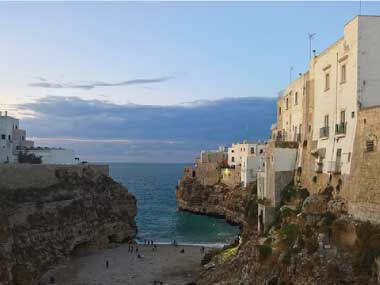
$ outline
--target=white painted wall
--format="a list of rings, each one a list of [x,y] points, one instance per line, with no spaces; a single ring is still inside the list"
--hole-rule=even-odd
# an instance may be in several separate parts
[[[288,171],[292,171],[294,170],[296,166],[297,150],[296,148],[276,148],[274,151],[273,160],[274,158],[274,164],[273,162],[275,172]]]
[[[358,70],[359,92],[359,100],[363,107],[367,107],[376,105],[380,105],[380,16],[360,16],[358,21],[359,29],[359,33],[358,37],[359,41],[358,46]]]
[[[357,78],[358,70],[357,52],[358,38],[358,19],[357,17],[344,26],[344,37],[339,40],[310,61],[310,74],[314,79],[314,110],[313,133],[313,140],[318,141],[317,146],[318,149],[326,149],[325,156],[323,160],[323,172],[327,174],[337,160],[337,151],[341,148],[341,172],[347,175],[350,171],[351,164],[350,157],[352,156],[353,144],[356,128],[356,124],[358,108],[357,104],[358,98],[358,82]],[[345,111],[345,119],[347,126],[345,135],[335,135],[335,127],[341,120],[340,115],[341,111]],[[329,122],[329,136],[325,138],[320,138],[320,130],[324,125],[324,117],[328,114]],[[346,82],[341,82],[341,66],[346,65]],[[326,90],[325,85],[325,76],[327,73],[330,77],[330,88]]]
[[[238,143],[232,144],[232,146],[228,148],[228,165],[231,166],[236,166],[241,165],[243,157],[244,158],[250,156],[255,156],[261,152],[264,152],[265,148],[265,144],[261,143],[251,143],[245,142],[243,143]],[[253,148],[253,153],[252,151]]]
[[[0,163],[9,162],[15,162],[16,157],[13,153],[13,130],[17,128],[18,128],[19,123],[18,119],[0,114]]]
[[[263,155],[245,157],[242,159],[241,168],[241,181],[245,187],[251,182],[255,181],[257,178],[257,171],[260,169],[264,162],[264,154],[261,154]]]

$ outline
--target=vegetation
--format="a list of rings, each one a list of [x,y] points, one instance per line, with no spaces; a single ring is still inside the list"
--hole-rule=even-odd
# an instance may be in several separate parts
[[[267,259],[268,257],[272,255],[272,249],[271,245],[267,244],[264,244],[260,245],[256,245],[256,247],[258,251],[260,259],[263,260]]]
[[[247,223],[251,224],[255,224],[257,223],[258,209],[258,205],[256,197],[255,197],[248,201],[246,208],[245,209],[245,216]]]
[[[39,164],[43,163],[42,162],[42,159],[34,154],[30,154],[26,152],[21,152],[21,150],[18,154],[18,162],[21,163]]]

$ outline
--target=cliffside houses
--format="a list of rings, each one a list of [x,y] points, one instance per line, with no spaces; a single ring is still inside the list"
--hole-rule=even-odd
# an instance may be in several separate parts
[[[345,25],[343,37],[319,54],[311,58],[309,71],[301,75],[281,92],[277,102],[277,122],[272,127],[271,139],[267,146],[264,170],[258,173],[258,196],[266,201],[265,205],[259,205],[259,228],[265,229],[272,221],[271,211],[280,199],[281,192],[290,181],[289,172],[293,172],[294,182],[305,187],[312,193],[319,193],[327,189],[345,202],[348,213],[356,219],[380,222],[380,185],[379,180],[380,158],[378,140],[380,136],[380,56],[380,16],[357,16]]]
[[[76,164],[80,161],[75,156],[74,151],[72,150],[60,148],[36,147],[34,146],[34,142],[26,139],[26,131],[19,128],[19,119],[17,119],[8,115],[7,110],[4,113],[0,112],[0,163],[17,163],[21,162],[28,163],[55,164]]]
[[[233,188],[239,185],[247,186],[250,183],[256,180],[257,172],[263,164],[265,151],[265,143],[259,142],[252,142],[244,141],[241,143],[235,143],[228,147],[219,147],[219,149],[214,151],[202,151],[199,158],[196,159],[193,167],[185,167],[185,176],[194,178],[204,185],[212,185],[221,182]]]

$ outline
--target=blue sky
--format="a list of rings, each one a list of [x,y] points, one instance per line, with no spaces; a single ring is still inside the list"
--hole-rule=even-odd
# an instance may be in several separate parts
[[[293,66],[293,76],[308,69],[308,32],[317,33],[313,46],[319,52],[341,37],[344,24],[358,13],[359,2],[139,2],[92,2],[30,3],[15,3],[0,3],[0,52],[2,59],[0,66],[0,108],[9,110],[14,114],[25,118],[25,123],[32,131],[32,136],[50,136],[38,123],[47,116],[39,106],[62,103],[60,99],[72,102],[71,106],[83,101],[87,104],[142,105],[167,105],[182,106],[181,103],[207,100],[211,101],[234,97],[274,97],[289,82],[289,68]],[[362,2],[362,14],[380,14],[380,2]],[[119,129],[106,136],[112,139],[141,139]],[[74,134],[76,138],[96,138],[84,129]],[[255,139],[259,136],[253,130],[251,137],[245,128],[238,137],[245,135]],[[63,138],[74,135],[63,131],[60,133],[54,132],[54,136]],[[173,139],[175,133],[167,135]],[[236,123],[231,122],[231,129]]]

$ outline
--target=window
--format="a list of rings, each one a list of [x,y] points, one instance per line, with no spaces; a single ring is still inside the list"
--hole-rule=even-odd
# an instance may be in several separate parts
[[[298,105],[298,94],[296,91],[295,96],[295,105]]]
[[[234,162],[235,162],[235,158],[233,157],[231,157],[231,161]]]
[[[251,154],[254,154],[255,152],[255,151],[254,147],[251,147]]]
[[[286,110],[288,110],[288,98],[286,98]]]
[[[367,140],[366,143],[366,148],[367,152],[373,152],[374,150],[374,140]]]
[[[2,134],[1,137],[2,140],[5,140],[6,139],[6,135],[4,134]]]
[[[351,152],[349,152],[348,155],[347,162],[350,162],[351,160]]]
[[[281,115],[281,106],[279,109],[279,115]]]
[[[352,118],[356,117],[355,116],[355,112],[352,112],[351,115]]]
[[[329,127],[329,115],[325,115],[324,118],[324,127],[327,128]]]
[[[340,121],[341,123],[345,123],[346,119],[345,118],[345,111],[341,111],[340,117]]]
[[[330,75],[331,74],[327,73],[325,75],[325,91],[329,90],[330,86]]]
[[[346,66],[345,64],[341,66],[341,76],[340,80],[341,78],[340,82],[342,83],[345,83],[346,81]]]
[[[8,135],[8,140],[11,140],[11,135]]]

